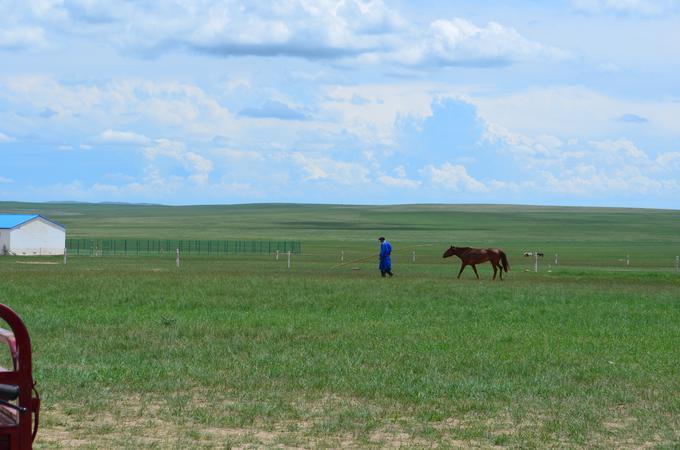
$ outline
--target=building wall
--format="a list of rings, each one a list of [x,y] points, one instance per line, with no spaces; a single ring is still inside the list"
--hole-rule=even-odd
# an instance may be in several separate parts
[[[0,256],[4,255],[3,249],[5,249],[9,252],[10,242],[10,230],[8,229],[0,229]]]
[[[58,226],[40,217],[21,225],[11,230],[8,249],[12,253],[18,255],[63,255],[65,246],[65,230]]]

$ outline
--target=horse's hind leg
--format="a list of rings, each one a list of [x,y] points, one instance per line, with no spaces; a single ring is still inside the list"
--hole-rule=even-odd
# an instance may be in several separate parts
[[[472,267],[477,278],[479,280],[480,278],[477,271],[476,267],[477,266],[473,264]]]
[[[457,278],[460,279],[460,277],[463,271],[466,266],[466,264],[462,264]]]
[[[492,279],[493,280],[497,279],[496,278],[497,272],[497,265],[492,261],[491,260],[491,264],[493,268],[494,272]],[[502,278],[502,275],[501,276]]]

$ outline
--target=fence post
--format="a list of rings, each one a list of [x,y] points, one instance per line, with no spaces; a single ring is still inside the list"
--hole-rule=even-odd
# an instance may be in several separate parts
[[[291,265],[291,252],[289,249],[288,254],[288,269],[290,269]]]
[[[626,267],[629,267],[630,265],[630,257],[628,254],[626,257]]]
[[[180,251],[178,247],[176,250],[176,267],[179,268],[180,266]]]
[[[415,263],[416,261],[416,254],[415,249],[412,254],[412,262]]]
[[[555,265],[558,265],[558,254],[555,254]]]
[[[680,256],[676,256],[676,271],[680,272]]]
[[[277,248],[276,253],[276,261],[280,260],[279,259],[279,251]]]
[[[344,250],[341,250],[341,256],[340,261],[343,262],[344,262]]]
[[[534,269],[537,274],[538,270],[538,255],[536,250],[534,253],[535,264],[534,262]]]
[[[65,266],[67,263],[67,252],[68,252],[67,248],[64,248],[64,257],[63,262]]]

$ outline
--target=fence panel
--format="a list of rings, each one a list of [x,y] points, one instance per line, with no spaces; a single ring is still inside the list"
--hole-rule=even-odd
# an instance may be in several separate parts
[[[175,254],[178,248],[181,254],[192,255],[267,254],[282,252],[301,253],[301,243],[296,241],[248,240],[166,240],[136,239],[66,239],[66,247],[69,255],[94,256],[104,256],[157,255]]]

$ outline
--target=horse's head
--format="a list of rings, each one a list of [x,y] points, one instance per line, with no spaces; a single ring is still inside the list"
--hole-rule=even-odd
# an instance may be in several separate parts
[[[445,258],[455,255],[456,255],[456,250],[458,249],[454,246],[450,246],[444,253],[442,257]]]

